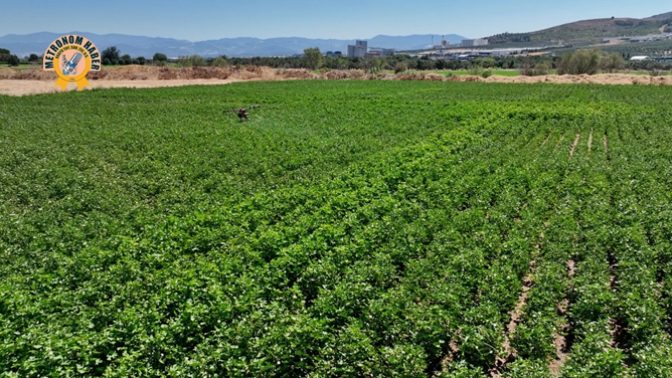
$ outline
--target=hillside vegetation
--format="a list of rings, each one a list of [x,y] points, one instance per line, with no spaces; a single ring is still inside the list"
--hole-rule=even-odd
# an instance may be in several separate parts
[[[664,14],[653,18],[642,19],[624,18],[617,18],[599,19],[579,21],[529,33],[505,33],[488,37],[490,43],[495,44],[529,42],[550,43],[563,41],[564,44],[598,42],[603,38],[629,36],[641,36],[651,34],[659,34],[663,26],[672,24],[672,14]]]

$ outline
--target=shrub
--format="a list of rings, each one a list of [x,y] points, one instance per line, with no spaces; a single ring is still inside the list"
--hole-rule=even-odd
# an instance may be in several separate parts
[[[226,59],[222,57],[217,57],[219,58],[214,59],[212,63],[212,66],[217,67],[227,67],[228,65],[228,63]]]
[[[538,62],[533,68],[528,64],[523,65],[520,70],[520,74],[524,76],[539,76],[548,75],[551,70],[551,65],[547,62]]]
[[[193,67],[201,66],[205,66],[207,65],[205,59],[202,57],[198,55],[193,55],[191,58],[191,62]]]
[[[662,75],[666,69],[670,69],[667,67],[659,62],[649,61],[644,65],[640,67],[649,72],[649,75],[654,77]]]
[[[468,70],[469,75],[476,76],[480,76],[483,74],[484,70],[481,66],[477,65],[472,65]]]
[[[468,71],[469,75],[475,76],[479,76],[485,78],[487,78],[493,75],[493,74],[492,70],[486,70],[482,67],[479,65],[474,64],[470,67]]]
[[[547,62],[540,62],[535,66],[534,70],[534,74],[537,76],[546,75],[550,74],[551,70],[551,66],[552,65]]]
[[[394,70],[395,74],[397,74],[405,72],[408,70],[408,66],[406,62],[397,62],[395,65]]]
[[[194,55],[190,56],[182,56],[178,57],[178,64],[182,67],[194,67],[205,66],[206,62],[204,58],[198,55]]]
[[[612,53],[612,54],[602,57],[600,65],[602,70],[610,73],[623,68],[625,64],[625,62],[623,58],[620,54],[616,53]]]
[[[378,58],[374,58],[371,62],[371,66],[369,70],[369,73],[374,74],[379,73],[383,71],[385,67],[385,63],[384,59]]]
[[[558,74],[562,75],[567,74],[579,75],[584,74],[592,75],[597,73],[600,66],[600,52],[597,50],[579,50],[575,52],[563,55],[558,66]]]

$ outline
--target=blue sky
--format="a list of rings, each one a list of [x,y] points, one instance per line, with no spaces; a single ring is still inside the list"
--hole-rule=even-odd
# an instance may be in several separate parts
[[[430,0],[336,0],[329,1],[289,0],[263,0],[219,1],[191,0],[176,2],[153,0],[109,0],[105,1],[37,0],[4,1],[0,8],[0,36],[8,34],[26,34],[43,31],[56,32],[84,31],[99,34],[114,33],[183,39],[193,41],[237,37],[256,37],[261,38],[284,37],[331,38],[343,39],[371,38],[378,34],[395,35],[428,34],[459,34],[472,39],[502,32],[526,32],[584,19],[614,17],[630,17],[641,18],[672,11],[672,4],[659,0],[559,0],[547,1],[517,0],[446,1]]]

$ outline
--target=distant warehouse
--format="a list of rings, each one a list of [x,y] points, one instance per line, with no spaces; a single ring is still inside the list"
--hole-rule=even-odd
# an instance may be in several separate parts
[[[483,46],[487,46],[489,43],[487,39],[465,39],[467,40],[462,40],[462,44],[461,42],[462,47],[472,47]]]
[[[377,57],[386,56],[391,56],[395,54],[395,49],[381,48],[370,48],[368,54],[367,52],[366,56],[373,56]]]

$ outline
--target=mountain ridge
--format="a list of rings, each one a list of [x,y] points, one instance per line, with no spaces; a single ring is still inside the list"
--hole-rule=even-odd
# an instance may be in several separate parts
[[[76,34],[83,36],[93,41],[100,50],[114,45],[124,54],[128,54],[134,57],[141,56],[150,57],[159,52],[173,58],[186,55],[200,55],[206,57],[213,57],[223,55],[231,57],[271,56],[285,56],[302,53],[304,49],[318,46],[322,52],[337,51],[347,52],[347,45],[354,44],[356,40],[326,39],[313,39],[301,37],[281,37],[264,39],[249,37],[226,38],[193,42],[192,41],[169,38],[137,36],[121,34],[98,34],[86,32],[55,33],[47,32],[39,32],[25,35],[10,34],[0,37],[0,47],[9,49],[14,54],[21,56],[32,54],[42,54],[51,42],[63,35]],[[393,48],[400,50],[411,50],[425,48],[430,45],[433,37],[437,44],[440,40],[439,35],[424,34],[417,34],[408,36],[396,36],[378,35],[369,39],[365,39],[370,47]],[[446,39],[455,44],[466,38],[455,34],[447,34]]]
[[[672,18],[672,12],[668,12],[666,13],[665,13],[649,17],[648,19],[668,19]]]
[[[595,43],[604,38],[642,36],[661,33],[663,28],[672,24],[672,11],[642,19],[623,17],[616,17],[581,20],[526,33],[504,33],[486,37],[493,44],[506,43],[533,42],[544,43],[561,41],[565,43]]]

